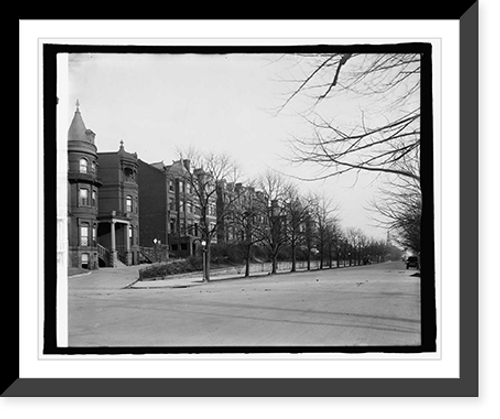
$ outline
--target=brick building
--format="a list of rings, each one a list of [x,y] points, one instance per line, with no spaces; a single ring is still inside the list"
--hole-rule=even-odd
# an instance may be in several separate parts
[[[138,187],[141,203],[141,210],[139,213],[139,224],[140,228],[139,241],[140,246],[148,248],[158,245],[168,245],[169,222],[169,199],[171,194],[165,172],[162,165],[158,164],[150,164],[139,159],[138,162]]]
[[[136,153],[127,153],[121,140],[119,150],[115,152],[98,152],[100,177],[102,182],[98,200],[98,218],[99,224],[97,234],[101,252],[102,264],[106,266],[115,266],[121,262],[126,265],[134,265],[139,264],[139,191],[137,178],[138,174],[138,159]]]
[[[267,198],[263,192],[257,190],[252,186],[245,185],[241,183],[230,183],[222,181],[218,184],[217,199],[217,213],[219,221],[217,225],[217,237],[219,243],[253,242],[258,240],[266,226],[268,214],[268,202]]]
[[[159,162],[150,164],[139,160],[139,194],[143,203],[140,211],[141,246],[150,247],[155,239],[163,244],[167,244],[171,255],[175,257],[185,257],[196,253],[202,235],[201,222],[201,206],[194,186],[196,177],[200,175],[199,170],[191,167],[190,160],[182,159],[169,165]],[[207,212],[206,218],[209,227],[215,228],[216,222],[216,195],[214,194],[205,208]],[[215,236],[212,242],[218,242]]]
[[[138,247],[139,223],[138,193],[137,174],[138,170],[137,155],[126,152],[122,142],[117,152],[99,152],[95,144],[96,134],[85,126],[77,100],[76,109],[68,133],[68,234],[69,268],[96,269],[100,266],[116,266],[120,263],[130,265],[139,263]]]
[[[91,130],[86,128],[77,102],[75,112],[68,131],[68,247],[69,255],[68,268],[78,268],[94,269],[98,267],[98,253],[97,238],[98,222],[97,218],[98,212],[98,201],[99,189],[102,184],[97,173],[98,162],[97,148],[95,144],[95,133]]]

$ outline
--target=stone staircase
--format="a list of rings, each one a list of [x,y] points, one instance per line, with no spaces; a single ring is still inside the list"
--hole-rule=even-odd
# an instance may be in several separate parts
[[[99,244],[97,244],[98,253],[99,257],[103,262],[106,267],[126,267],[127,265],[121,261],[117,253],[115,258],[114,256],[110,250]]]

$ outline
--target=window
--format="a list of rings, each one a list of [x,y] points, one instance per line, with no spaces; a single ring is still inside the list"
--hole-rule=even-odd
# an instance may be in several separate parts
[[[138,213],[138,199],[139,198],[135,197],[135,212]]]
[[[96,171],[96,165],[95,161],[92,161],[91,166],[92,173],[94,173],[95,175]]]
[[[193,213],[193,205],[190,201],[188,204],[188,211],[189,213]]]
[[[184,203],[181,199],[181,201],[179,201],[179,212],[184,212]]]
[[[129,226],[129,238],[130,246],[133,246],[134,243],[133,242],[134,234],[133,227],[131,226]]]
[[[88,223],[82,223],[80,227],[80,245],[83,246],[89,246],[89,227]]]
[[[125,167],[124,169],[125,179],[126,181],[131,182],[135,182],[135,171],[133,168],[129,167]]]
[[[214,203],[209,203],[208,210],[208,215],[211,216],[215,216],[216,214],[216,204]]]
[[[132,198],[130,195],[126,197],[126,212],[127,212],[131,213],[133,210],[133,206],[132,202],[133,202]]]
[[[96,207],[97,205],[97,194],[96,190],[93,190],[92,193],[92,206]]]
[[[89,206],[89,193],[88,189],[82,188],[80,189],[79,190],[79,205],[82,206]]]
[[[181,250],[186,250],[188,249],[187,245],[188,247],[187,243],[181,243],[180,248],[181,246]]]
[[[87,173],[88,171],[88,162],[85,158],[81,158],[79,162],[79,167],[80,173]]]
[[[96,247],[97,245],[97,226],[95,223],[93,226],[93,230],[92,235],[93,233],[92,240],[93,246]]]
[[[82,254],[81,255],[81,267],[85,269],[89,269],[89,255],[88,253],[84,253]]]
[[[174,191],[174,185],[173,181],[169,180],[171,181],[168,181],[168,186],[170,191]]]

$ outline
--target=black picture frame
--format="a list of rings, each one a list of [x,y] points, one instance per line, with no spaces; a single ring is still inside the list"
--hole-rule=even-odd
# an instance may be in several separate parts
[[[139,379],[120,380],[116,379],[19,379],[19,367],[3,377],[2,397],[89,396],[155,397],[160,396],[370,396],[479,396],[479,338],[478,334],[479,312],[479,150],[479,3],[475,2],[460,18],[460,171],[460,308],[461,312],[460,333],[460,379],[305,379],[163,379],[159,380]],[[5,358],[12,366],[19,357],[19,348],[10,344],[18,341],[18,329],[14,327],[14,332],[9,340],[10,358]],[[19,301],[19,290],[13,280],[9,287],[10,295]]]

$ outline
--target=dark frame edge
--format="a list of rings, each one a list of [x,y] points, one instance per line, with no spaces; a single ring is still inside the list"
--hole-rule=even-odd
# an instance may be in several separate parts
[[[478,291],[479,287],[478,270],[479,265],[478,260],[478,190],[479,158],[478,149],[479,121],[478,108],[479,19],[479,6],[476,0],[460,19],[460,309],[460,377],[459,382],[465,395],[475,397],[479,396],[479,365],[478,350],[479,338]],[[467,306],[467,315],[463,312]]]
[[[358,379],[128,379],[37,379],[19,378],[19,347],[14,345],[13,352],[17,351],[17,378],[2,392],[2,397],[54,397],[58,396],[145,397],[240,397],[244,396],[291,397],[383,397],[392,396],[477,397],[479,388],[478,369],[478,162],[478,3],[476,0],[460,19],[460,209],[460,307],[468,307],[468,316],[460,311],[460,379],[366,379],[361,387]],[[467,166],[467,175],[462,171]]]

